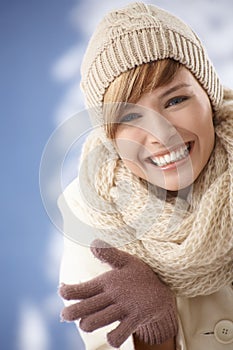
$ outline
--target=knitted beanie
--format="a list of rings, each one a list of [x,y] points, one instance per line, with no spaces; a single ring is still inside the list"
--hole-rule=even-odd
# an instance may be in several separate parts
[[[214,68],[210,61],[202,44],[196,34],[182,21],[168,12],[152,5],[137,2],[130,4],[122,9],[112,11],[106,15],[97,27],[90,41],[83,59],[81,70],[81,87],[84,93],[87,107],[92,107],[101,106],[105,92],[112,81],[122,73],[139,65],[153,61],[167,58],[171,58],[179,62],[191,71],[207,93],[215,111],[222,101],[223,89]],[[102,123],[101,117],[96,114],[96,118],[95,122]]]

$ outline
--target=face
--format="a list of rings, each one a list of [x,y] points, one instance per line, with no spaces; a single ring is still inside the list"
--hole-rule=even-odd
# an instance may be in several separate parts
[[[186,68],[182,67],[178,72],[172,82],[164,86],[157,88],[152,92],[142,95],[135,105],[128,105],[121,113],[118,121],[119,123],[115,136],[115,142],[118,153],[127,167],[136,175],[155,185],[170,191],[177,191],[185,188],[191,185],[197,178],[208,161],[214,146],[214,129],[212,117],[212,108],[208,97],[206,93],[194,77]]]

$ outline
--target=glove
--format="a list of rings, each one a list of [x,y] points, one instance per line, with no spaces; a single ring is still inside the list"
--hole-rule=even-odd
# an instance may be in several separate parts
[[[107,339],[110,345],[117,348],[132,334],[135,333],[139,340],[147,344],[160,344],[173,337],[177,334],[178,326],[175,300],[174,296],[167,286],[160,281],[158,277],[149,266],[136,257],[110,246],[106,243],[99,240],[95,240],[91,250],[95,257],[111,266],[111,270],[89,281],[80,284],[72,285],[61,285],[59,290],[61,297],[67,300],[79,300],[79,302],[64,308],[61,316],[63,320],[70,321],[80,319],[80,328],[84,331],[91,332],[99,328],[110,324],[116,321],[120,322],[116,328],[107,334]]]

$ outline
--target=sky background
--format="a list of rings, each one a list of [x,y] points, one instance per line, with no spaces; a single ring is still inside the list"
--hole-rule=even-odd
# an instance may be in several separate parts
[[[0,301],[1,305],[0,348],[4,350],[80,350],[84,349],[74,325],[60,323],[59,318],[62,303],[57,294],[59,267],[62,250],[62,237],[47,214],[40,195],[39,178],[40,163],[44,148],[52,133],[60,124],[84,108],[83,100],[79,87],[80,76],[79,71],[83,54],[89,38],[95,27],[104,14],[112,8],[127,4],[129,1],[113,0],[96,1],[92,0],[81,1],[75,0],[19,0],[0,0],[0,41],[1,45],[0,66],[1,126],[0,132],[1,154],[1,225],[0,270],[1,278]],[[202,39],[223,83],[233,89],[233,2],[229,0],[199,0],[193,1],[181,0],[146,1],[144,2],[156,4],[176,14],[192,26]],[[73,162],[66,161],[66,173],[72,173]],[[47,185],[53,187],[50,178]]]

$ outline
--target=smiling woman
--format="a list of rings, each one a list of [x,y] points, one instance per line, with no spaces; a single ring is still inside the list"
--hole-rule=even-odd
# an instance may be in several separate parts
[[[188,26],[171,14],[155,6],[138,3],[133,3],[124,8],[112,11],[103,18],[90,41],[82,65],[82,86],[94,128],[85,142],[80,162],[79,176],[67,188],[59,200],[59,205],[64,217],[65,251],[61,269],[61,283],[60,293],[67,305],[61,314],[66,321],[78,321],[88,349],[113,348],[128,349],[231,350],[233,341],[232,285],[233,267],[232,206],[233,180],[233,92],[222,87],[214,68],[198,38]],[[75,233],[83,228],[83,222],[100,239],[90,242],[91,248],[81,246],[83,242],[74,243]]]
[[[171,82],[162,86],[156,88],[150,92],[143,92],[141,96],[136,102],[134,108],[134,114],[127,112],[126,115],[121,116],[115,131],[114,137],[117,150],[121,158],[127,167],[136,175],[146,180],[155,185],[170,191],[177,191],[190,185],[195,181],[206,164],[210,156],[214,146],[214,130],[212,112],[212,108],[208,96],[205,91],[190,72],[182,66],[176,73]],[[136,113],[137,106],[142,107],[140,113]],[[150,111],[154,111],[160,114],[153,113]],[[114,133],[110,131],[111,136]]]

